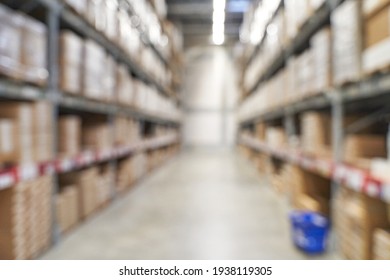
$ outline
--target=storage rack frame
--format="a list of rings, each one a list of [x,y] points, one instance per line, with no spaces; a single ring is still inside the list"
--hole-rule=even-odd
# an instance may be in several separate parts
[[[390,99],[390,73],[378,73],[363,78],[359,81],[332,88],[319,94],[261,113],[255,113],[238,121],[241,130],[252,127],[259,122],[268,122],[278,120],[282,122],[288,137],[296,136],[296,129],[294,119],[297,115],[305,111],[329,109],[331,113],[332,153],[332,160],[308,154],[296,149],[287,148],[283,150],[274,148],[254,138],[247,136],[238,136],[237,143],[259,152],[284,161],[292,163],[304,169],[328,178],[332,181],[332,196],[334,198],[341,184],[356,191],[381,200],[390,203],[390,184],[373,176],[369,171],[344,163],[341,157],[343,149],[344,138],[347,132],[354,129],[356,130],[369,126],[379,119],[389,119],[390,107],[386,104]],[[314,12],[302,27],[299,33],[273,62],[257,80],[253,87],[248,91],[243,93],[243,101],[254,93],[259,86],[273,77],[281,69],[287,65],[287,60],[296,54],[300,53],[308,48],[311,37],[322,28],[329,24],[331,13],[345,0],[331,0],[325,2],[318,10]],[[344,127],[344,117],[351,111],[355,111],[368,104],[375,108],[365,116],[348,127]],[[245,63],[246,69],[264,44],[264,37]],[[282,0],[281,6],[277,10],[268,24],[269,25],[285,2]]]
[[[122,147],[114,147],[110,150],[93,152],[85,151],[75,157],[63,159],[55,159],[49,162],[20,165],[0,170],[0,190],[9,188],[18,183],[36,178],[48,174],[53,175],[54,179],[52,206],[52,244],[60,242],[62,236],[57,223],[54,197],[58,190],[58,174],[68,172],[103,162],[107,162],[111,168],[116,169],[116,161],[120,158],[139,152],[153,150],[180,144],[181,140],[179,134],[181,127],[180,119],[119,105],[90,100],[81,96],[75,96],[67,95],[59,89],[59,67],[58,63],[59,51],[59,41],[61,29],[61,24],[66,24],[67,28],[79,34],[83,37],[91,39],[104,48],[115,60],[124,64],[132,74],[145,83],[156,88],[160,94],[170,99],[177,104],[180,102],[176,93],[160,84],[129,57],[118,47],[63,3],[58,0],[29,0],[22,3],[17,2],[26,14],[37,8],[44,11],[44,18],[39,18],[47,27],[47,40],[48,78],[46,87],[39,87],[20,81],[16,81],[6,78],[0,78],[0,99],[5,100],[32,101],[44,100],[50,102],[53,106],[53,133],[54,137],[52,150],[57,154],[57,122],[60,112],[60,108],[70,109],[82,113],[95,113],[107,116],[111,129],[113,129],[113,119],[117,116],[127,116],[140,121],[141,129],[145,122],[173,127],[177,130],[178,136],[169,135],[156,137],[152,139],[141,139],[141,142]],[[141,39],[146,47],[150,47],[171,71],[172,66],[149,40],[146,35],[140,32]],[[112,199],[116,197],[115,183],[112,181]],[[128,0],[118,0],[120,5],[129,4]],[[0,4],[9,5],[10,1],[1,1]]]

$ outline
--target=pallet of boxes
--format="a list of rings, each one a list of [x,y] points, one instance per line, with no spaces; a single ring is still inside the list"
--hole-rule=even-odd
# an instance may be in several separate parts
[[[11,187],[0,191],[0,259],[25,259],[34,258],[48,248],[51,243],[51,195],[53,183],[52,177],[48,175],[18,183]],[[53,160],[53,129],[50,104],[43,102],[1,102],[0,107],[0,164],[4,167],[18,166],[28,171],[33,165]]]

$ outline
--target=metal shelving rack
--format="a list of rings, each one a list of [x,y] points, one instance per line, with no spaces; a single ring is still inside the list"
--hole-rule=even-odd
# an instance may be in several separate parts
[[[304,169],[321,175],[332,180],[332,198],[342,184],[354,190],[390,203],[390,185],[372,176],[371,172],[343,163],[341,157],[343,149],[344,138],[349,129],[359,129],[359,126],[370,125],[380,118],[389,118],[390,107],[386,104],[390,99],[390,73],[374,75],[353,83],[338,87],[332,88],[325,92],[261,113],[254,113],[249,116],[239,120],[240,130],[253,128],[253,125],[259,122],[277,122],[283,124],[288,137],[296,136],[296,130],[294,118],[303,112],[311,110],[326,110],[330,112],[332,124],[331,123],[333,158],[328,159],[306,154],[296,148],[276,149],[247,135],[238,137],[237,142],[251,149],[299,166]],[[260,85],[269,80],[281,69],[286,65],[287,59],[303,51],[308,48],[311,37],[322,28],[329,24],[332,11],[345,0],[332,0],[326,2],[320,9],[316,11],[302,27],[299,33],[274,61],[264,73],[248,91],[243,93],[245,99],[252,95]],[[344,127],[344,117],[351,113],[357,112],[363,108],[367,109],[364,117],[348,127]],[[246,65],[247,67],[261,47],[261,42]]]
[[[38,18],[47,25],[48,34],[48,77],[47,86],[43,88],[30,85],[21,81],[12,81],[5,78],[0,79],[0,99],[27,101],[46,100],[51,102],[53,106],[53,119],[58,120],[60,109],[69,109],[83,113],[94,113],[106,115],[110,121],[111,127],[113,118],[118,115],[131,117],[140,121],[142,127],[146,122],[174,127],[179,131],[181,126],[180,120],[167,116],[124,106],[95,101],[84,98],[64,94],[59,88],[59,67],[58,63],[59,51],[59,38],[62,25],[85,37],[93,40],[100,45],[116,60],[126,65],[131,73],[144,82],[156,88],[160,94],[176,102],[176,97],[170,89],[166,88],[160,84],[124,53],[121,49],[92,27],[84,20],[58,0],[31,0],[27,3],[23,2],[12,3],[12,5],[28,6],[24,11],[36,9],[43,11],[44,17]],[[144,139],[139,143],[134,143],[130,146],[113,148],[108,151],[84,152],[74,158],[58,159],[43,163],[36,163],[26,166],[17,166],[0,171],[0,190],[11,187],[18,182],[29,180],[51,173],[54,177],[53,195],[58,192],[58,174],[78,169],[103,162],[108,162],[111,168],[116,168],[116,162],[118,158],[145,151],[162,148],[180,143],[180,137],[169,135],[150,139]],[[52,237],[54,244],[60,241],[61,235],[55,218],[54,218]],[[57,144],[53,145],[52,150],[57,154]],[[112,188],[113,197],[115,197],[115,187],[113,181]],[[53,217],[55,217],[55,205],[53,197]],[[58,129],[56,121],[54,121],[54,132]],[[154,51],[159,52],[153,45],[145,45],[151,47]],[[158,53],[159,58],[166,63],[162,55]],[[3,5],[11,4],[6,1],[0,1]],[[54,143],[57,143],[56,133],[54,133]]]

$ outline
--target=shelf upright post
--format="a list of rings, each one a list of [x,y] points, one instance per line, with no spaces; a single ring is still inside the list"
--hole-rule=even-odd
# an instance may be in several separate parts
[[[117,160],[118,159],[114,158],[109,160],[109,169],[112,175],[113,173],[114,175],[111,179],[110,185],[111,189],[111,193],[110,198],[114,201],[117,197],[116,184],[117,164]],[[118,112],[116,109],[115,112],[111,111],[110,112],[108,118],[110,133],[111,140],[111,144],[115,147],[115,134],[116,136],[115,129],[115,116],[117,116]]]
[[[344,110],[342,94],[343,94],[342,90],[337,90],[331,93],[332,99],[331,98],[332,122],[332,141],[333,157],[333,161],[337,164],[342,161],[342,156],[344,144]],[[336,200],[340,188],[340,184],[332,180],[331,187],[331,217],[334,221],[336,213]],[[331,237],[331,247],[332,251],[336,252],[338,248],[338,243],[337,236],[333,230]]]
[[[53,145],[52,147],[54,155],[57,155],[58,150],[57,143],[58,143],[57,134],[58,129],[57,125],[59,116],[59,106],[60,92],[58,88],[59,76],[59,65],[58,65],[59,49],[60,16],[61,8],[62,8],[60,4],[56,5],[52,5],[48,8],[46,21],[47,19],[48,33],[47,42],[48,70],[49,76],[48,76],[47,99],[52,104],[53,132]],[[55,201],[55,197],[59,190],[58,176],[56,172],[53,172],[53,176],[52,199],[52,242],[56,245],[59,241],[61,236],[57,219]]]

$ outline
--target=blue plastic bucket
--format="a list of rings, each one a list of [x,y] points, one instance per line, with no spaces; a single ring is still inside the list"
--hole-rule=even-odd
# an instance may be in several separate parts
[[[315,212],[305,211],[294,211],[290,213],[290,219],[292,231],[292,238],[294,243],[298,248],[307,253],[312,254],[322,253],[326,250],[327,244],[328,235],[330,226],[329,221],[326,217],[320,214]]]

